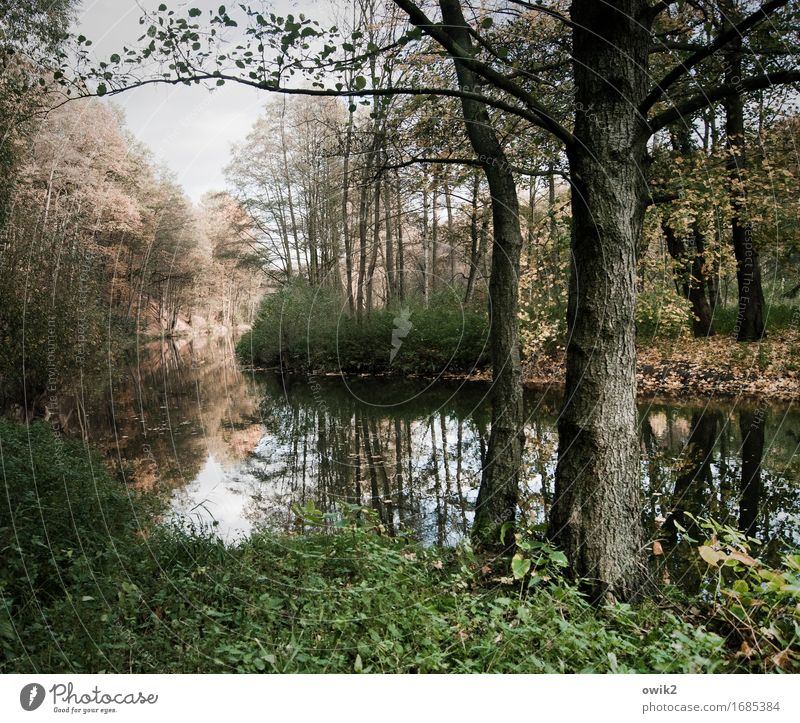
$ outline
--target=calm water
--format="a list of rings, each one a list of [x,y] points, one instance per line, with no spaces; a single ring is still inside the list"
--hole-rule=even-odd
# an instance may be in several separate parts
[[[245,374],[236,366],[230,339],[202,339],[142,347],[139,359],[105,402],[92,412],[89,436],[107,448],[133,485],[168,487],[172,514],[200,525],[211,525],[226,540],[234,541],[262,526],[286,532],[298,529],[292,506],[313,501],[318,508],[335,516],[350,505],[366,505],[375,508],[388,532],[409,534],[429,544],[454,544],[469,531],[488,436],[489,416],[487,384],[320,376],[283,378],[274,374]],[[697,398],[686,404],[650,402],[639,405],[643,516],[655,531],[660,525],[668,546],[673,519],[686,523],[685,512],[711,516],[748,531],[774,548],[800,540],[800,467],[797,454],[800,437],[800,414],[790,405],[758,406]],[[525,487],[520,506],[523,515],[543,521],[551,501],[556,453],[557,394],[526,394]]]

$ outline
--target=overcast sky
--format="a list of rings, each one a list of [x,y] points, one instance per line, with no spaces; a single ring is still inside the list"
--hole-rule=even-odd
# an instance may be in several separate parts
[[[224,187],[222,170],[228,161],[230,143],[242,140],[268,99],[255,89],[228,84],[211,93],[199,86],[150,86],[129,91],[115,97],[110,101],[123,108],[129,129],[154,152],[156,160],[170,167],[192,200],[196,201],[207,191]],[[189,6],[207,9],[219,6],[219,0],[196,0],[190,3],[179,3],[161,0],[84,0],[79,10],[78,31],[93,41],[94,51],[102,58],[119,51],[123,45],[133,43],[144,32],[138,21],[142,8],[154,10],[163,1],[171,7]],[[326,6],[327,2],[310,3],[306,0],[281,0],[270,4],[284,13],[290,7],[302,12]]]

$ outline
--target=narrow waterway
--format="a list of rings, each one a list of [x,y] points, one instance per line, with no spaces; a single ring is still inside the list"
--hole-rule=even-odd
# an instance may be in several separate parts
[[[180,524],[209,529],[231,543],[262,527],[291,534],[303,528],[297,508],[312,505],[332,524],[356,507],[372,507],[387,533],[413,536],[426,544],[453,545],[469,533],[489,429],[488,383],[332,376],[293,377],[243,372],[236,362],[231,339],[204,337],[143,345],[136,361],[92,414],[89,436],[114,458],[131,485],[160,488],[170,495],[167,518]],[[800,440],[800,416],[791,405],[760,405],[733,400],[713,401],[698,398],[682,404],[655,400],[640,402],[642,512],[646,523],[663,541],[668,556],[681,557],[680,547],[670,547],[681,527],[691,527],[691,516],[711,516],[762,541],[768,554],[777,554],[785,541],[800,542],[800,472],[797,451]],[[520,502],[521,514],[533,523],[544,521],[551,500],[556,459],[558,394],[526,393],[525,488]]]

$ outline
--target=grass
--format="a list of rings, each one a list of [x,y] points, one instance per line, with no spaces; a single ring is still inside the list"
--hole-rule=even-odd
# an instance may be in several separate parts
[[[707,672],[745,670],[756,662],[738,657],[723,637],[664,601],[594,608],[556,572],[515,579],[504,561],[483,560],[467,547],[425,550],[410,540],[389,538],[375,533],[370,521],[356,525],[363,513],[346,519],[340,530],[324,532],[317,526],[298,536],[257,535],[236,546],[227,546],[203,530],[190,534],[157,523],[152,500],[131,495],[81,443],[58,440],[43,423],[27,428],[0,421],[4,491],[0,522],[3,564],[0,591],[0,672],[123,672],[160,673],[227,672]]]

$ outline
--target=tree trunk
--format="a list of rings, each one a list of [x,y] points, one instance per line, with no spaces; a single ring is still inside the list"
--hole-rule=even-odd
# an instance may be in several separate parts
[[[737,266],[738,312],[735,330],[737,341],[760,341],[765,335],[763,312],[764,303],[759,256],[752,239],[752,224],[744,218],[746,203],[743,191],[736,188],[745,181],[743,175],[746,169],[744,106],[741,94],[735,94],[724,99],[726,141],[730,156],[728,161],[729,181],[729,190],[733,215],[731,221],[731,237]],[[741,39],[725,55],[725,82],[735,86],[742,76],[742,62]],[[736,22],[729,14],[727,22]]]
[[[350,158],[352,143],[353,119],[354,114],[351,110],[349,115],[345,139],[342,182],[342,232],[344,241],[346,285],[348,300],[348,306],[351,317],[355,312],[355,303],[353,289],[353,256],[352,241],[349,228],[349,217],[348,200],[350,181]],[[353,100],[349,99],[351,106]]]
[[[606,4],[590,0],[574,0],[570,9],[573,22],[573,63],[576,93],[575,142],[567,148],[572,182],[572,263],[567,312],[568,335],[565,400],[559,422],[559,447],[555,495],[550,518],[550,536],[563,548],[569,560],[571,573],[582,581],[593,601],[605,598],[632,599],[642,587],[646,572],[642,553],[644,540],[638,461],[635,334],[636,250],[642,229],[646,195],[646,136],[636,110],[646,91],[649,37],[648,4],[642,0],[620,0]]]
[[[714,336],[713,318],[708,299],[706,281],[703,238],[697,227],[693,226],[694,249],[690,250],[685,240],[677,235],[672,227],[666,223],[662,227],[665,235],[668,251],[674,262],[674,277],[680,293],[690,301],[693,314],[693,333],[695,337]]]
[[[524,440],[521,371],[518,337],[518,298],[519,266],[522,243],[516,185],[503,149],[498,140],[485,105],[470,99],[462,98],[462,108],[467,133],[476,156],[487,160],[483,167],[491,193],[494,236],[490,282],[490,343],[493,375],[491,432],[477,500],[472,536],[474,543],[489,548],[500,547],[500,533],[503,523],[515,520],[518,497],[522,450]],[[473,52],[472,41],[458,0],[440,0],[443,19],[459,47],[469,53]],[[477,84],[473,72],[454,56],[453,60],[460,88],[474,88]]]
[[[470,303],[478,268],[479,239],[478,226],[478,197],[480,185],[480,176],[476,173],[473,179],[470,219],[470,260],[464,301],[465,305]]]
[[[385,221],[384,220],[385,232],[385,265],[387,281],[387,305],[391,303],[396,293],[395,275],[394,266],[394,252],[392,234],[393,225],[392,222],[392,213],[390,189],[391,189],[390,182],[387,174],[384,180],[384,188],[383,193]]]
[[[396,201],[397,219],[396,224],[397,246],[397,251],[396,255],[397,261],[397,296],[402,303],[405,299],[405,253],[403,235],[403,224],[402,201],[399,174],[396,177]]]

